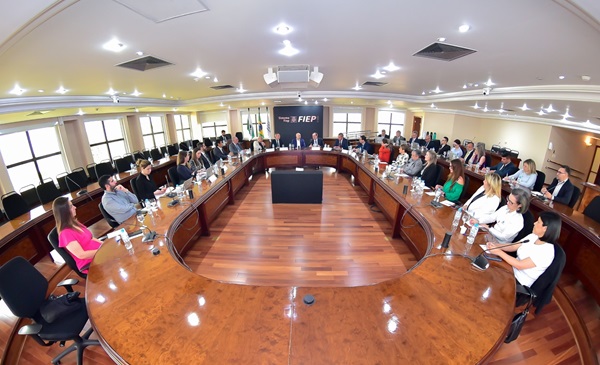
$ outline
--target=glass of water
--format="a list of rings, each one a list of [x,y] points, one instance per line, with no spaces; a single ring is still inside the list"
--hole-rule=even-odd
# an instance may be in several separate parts
[[[145,219],[145,215],[141,212],[139,212],[136,217],[139,223],[143,225],[144,219]]]

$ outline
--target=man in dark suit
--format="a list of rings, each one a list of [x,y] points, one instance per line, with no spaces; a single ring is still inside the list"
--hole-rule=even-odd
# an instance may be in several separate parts
[[[224,149],[223,146],[223,141],[222,139],[218,139],[217,141],[217,145],[215,149],[213,149],[213,153],[215,160],[215,162],[220,159],[225,160],[227,160],[227,154]]]
[[[413,131],[412,133],[412,137],[411,137],[408,142],[410,146],[413,143],[418,143],[418,133],[417,131]]]
[[[363,153],[363,151],[365,151],[369,154],[373,154],[373,148],[367,141],[367,139],[365,135],[361,135],[359,139],[359,142],[356,148],[355,147],[355,152]]]
[[[345,149],[343,150],[348,150],[348,140],[344,138],[344,137],[343,133],[339,133],[338,136],[338,138],[335,143],[333,147],[336,150],[340,150]]]
[[[446,136],[441,139],[441,144],[439,149],[438,152],[439,155],[444,155],[444,154],[449,152],[451,148],[449,144],[448,143],[449,139]]]
[[[424,146],[426,150],[430,150],[433,148],[436,154],[439,148],[439,141],[435,140],[431,140],[431,136],[432,135],[428,134],[425,137],[425,142]]]
[[[226,131],[224,130],[221,131],[221,137],[220,135],[219,140],[222,140],[224,144],[226,144],[228,140],[227,136],[226,135]]]
[[[310,146],[313,147],[324,147],[324,143],[322,139],[318,137],[318,135],[316,132],[312,134],[312,138],[310,141]]]
[[[557,172],[557,176],[552,182],[548,188],[542,188],[541,192],[543,193],[546,198],[551,200],[555,202],[561,203],[567,205],[569,204],[573,194],[574,188],[573,184],[569,180],[570,171],[570,167],[566,165],[562,165]]]
[[[301,134],[300,133],[296,133],[296,138],[291,142],[294,149],[304,149],[306,146],[305,140],[301,138]]]
[[[271,147],[278,149],[284,146],[284,143],[280,140],[281,137],[279,133],[277,133],[276,132],[274,140],[273,138],[271,142]]]
[[[379,136],[378,134],[378,137],[386,138],[389,139],[390,137],[390,136],[386,134],[386,130],[384,128]]]
[[[518,169],[511,161],[509,153],[505,152],[502,155],[501,162],[496,165],[491,167],[490,170],[494,171],[495,170],[498,175],[503,178],[510,175],[517,173]]]
[[[205,144],[201,144],[201,153],[200,160],[204,168],[208,168],[213,165],[210,157],[209,155],[208,148]]]
[[[475,154],[474,142],[468,142],[466,145],[466,152],[464,156],[464,163],[468,165],[473,163],[475,162],[471,160]]]

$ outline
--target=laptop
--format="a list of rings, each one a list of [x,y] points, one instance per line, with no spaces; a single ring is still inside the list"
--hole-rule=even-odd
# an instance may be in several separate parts
[[[193,177],[188,179],[183,182],[183,190],[185,191],[191,189],[193,186]]]

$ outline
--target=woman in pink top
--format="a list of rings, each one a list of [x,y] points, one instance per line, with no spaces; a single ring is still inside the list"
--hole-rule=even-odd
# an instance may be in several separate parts
[[[59,237],[59,247],[65,248],[74,259],[81,272],[87,273],[88,267],[102,242],[94,238],[89,230],[76,219],[76,207],[65,197],[59,197],[54,200],[53,205],[53,212]]]

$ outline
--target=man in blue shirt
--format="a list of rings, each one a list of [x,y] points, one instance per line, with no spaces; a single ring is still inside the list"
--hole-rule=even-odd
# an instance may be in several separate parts
[[[102,198],[102,204],[107,213],[109,214],[120,224],[122,223],[135,214],[137,211],[135,204],[139,203],[136,196],[116,181],[113,176],[104,175],[99,178],[98,182],[100,186],[104,191],[104,194]]]

